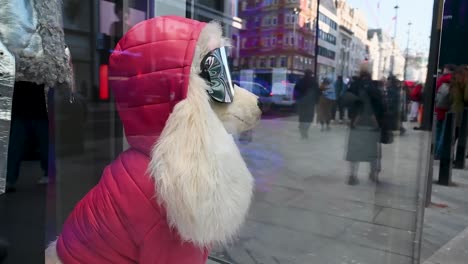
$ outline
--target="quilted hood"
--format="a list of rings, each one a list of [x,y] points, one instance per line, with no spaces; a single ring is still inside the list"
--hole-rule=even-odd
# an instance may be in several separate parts
[[[128,142],[130,146],[148,155],[150,154],[152,146],[158,139],[175,105],[187,97],[191,67],[197,42],[200,34],[206,23],[175,16],[163,16],[141,22],[128,31],[124,37],[120,40],[110,58],[109,67],[109,84],[114,93],[118,111],[123,124]]]

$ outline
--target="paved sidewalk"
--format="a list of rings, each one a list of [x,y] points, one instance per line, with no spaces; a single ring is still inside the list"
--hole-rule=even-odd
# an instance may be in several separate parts
[[[468,228],[467,228],[434,254],[434,255],[424,262],[424,264],[466,264],[468,261]]]
[[[425,210],[425,219],[423,235],[422,261],[429,259],[432,260],[431,255],[436,254],[434,257],[440,261],[442,256],[448,255],[439,252],[447,248],[452,248],[451,253],[457,256],[456,243],[459,243],[466,248],[468,244],[468,236],[463,241],[459,236],[463,233],[466,237],[468,224],[468,169],[463,170],[453,170],[452,178],[454,185],[449,187],[435,184],[433,186],[432,201],[434,204]],[[434,167],[434,182],[438,177],[438,163]],[[466,257],[464,262],[453,262],[453,264],[462,263],[468,263],[468,257]],[[446,258],[445,262],[439,262],[445,264],[451,264],[450,260]],[[454,237],[458,237],[458,239],[452,240]]]
[[[413,264],[418,257],[415,253],[419,247],[416,230],[419,224],[417,221],[418,209],[423,204],[420,196],[424,171],[425,156],[429,136],[425,132],[411,131],[404,137],[396,136],[394,144],[383,146],[383,155],[381,183],[375,184],[368,180],[368,164],[362,164],[360,172],[361,185],[350,186],[345,183],[349,172],[349,165],[344,159],[348,129],[344,126],[333,126],[332,131],[324,133],[315,126],[311,129],[310,138],[306,140],[300,140],[296,117],[280,119],[263,120],[254,133],[254,141],[241,147],[241,151],[256,181],[255,197],[246,223],[238,240],[228,247],[217,248],[214,253],[233,263],[245,264],[272,263],[302,264],[307,263],[333,264],[340,263],[356,263]]]

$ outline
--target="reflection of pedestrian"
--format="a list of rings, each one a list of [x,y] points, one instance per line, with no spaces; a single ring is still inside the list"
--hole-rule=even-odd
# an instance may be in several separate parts
[[[8,246],[7,242],[1,239],[0,240],[0,263],[4,263],[3,262],[6,258],[8,254]]]
[[[400,134],[405,134],[406,130],[403,125],[403,122],[405,115],[406,95],[401,87],[401,83],[396,77],[392,76],[388,78],[387,94],[388,108],[389,119],[391,119],[389,123],[391,131],[400,131]]]
[[[436,160],[440,158],[443,135],[443,126],[446,114],[451,106],[445,103],[451,101],[445,99],[450,97],[448,92],[444,93],[443,90],[449,90],[450,84],[452,77],[452,75],[455,70],[456,66],[451,64],[449,64],[444,66],[443,75],[438,78],[436,84],[436,92],[439,96],[436,95],[435,104],[435,109],[437,121],[436,124],[435,152],[434,156]]]
[[[295,92],[297,103],[299,118],[299,127],[302,139],[308,138],[308,131],[312,122],[313,122],[315,111],[315,106],[320,92],[316,78],[312,76],[312,70],[305,70],[305,76],[296,83],[295,88]]]
[[[417,122],[418,118],[418,113],[420,105],[422,101],[422,96],[423,84],[419,83],[418,82],[410,92],[410,98],[411,104],[409,118],[410,122]]]
[[[344,123],[344,119],[345,109],[342,102],[342,97],[344,93],[346,90],[346,86],[343,80],[343,76],[338,76],[336,81],[334,85],[335,89],[336,99],[336,103],[333,108],[332,111],[332,120],[335,120],[337,111],[338,111],[339,115],[339,119],[340,123]]]
[[[48,158],[48,119],[46,105],[44,86],[35,84],[30,82],[16,82],[14,88],[12,108],[12,113],[8,154],[7,175],[7,192],[15,191],[15,187],[20,171],[20,166],[27,147],[32,145],[28,143],[30,137],[38,143],[41,165],[44,174],[38,183],[42,184],[47,182]]]
[[[320,89],[322,93],[319,100],[318,109],[318,121],[321,126],[321,131],[325,131],[325,125],[327,130],[330,130],[330,122],[332,118],[332,110],[335,104],[336,98],[335,89],[330,78],[325,78],[321,85],[320,84]]]
[[[348,184],[353,185],[358,184],[358,168],[360,162],[366,162],[370,163],[370,172],[369,176],[372,181],[377,181],[380,170],[380,161],[381,157],[380,140],[381,135],[380,128],[383,123],[384,105],[381,91],[373,85],[370,74],[367,70],[362,70],[359,79],[352,83],[349,92],[353,94],[353,101],[349,102],[350,112],[352,113],[350,125],[350,131],[348,141],[348,147],[346,156],[346,160],[351,162],[351,168],[350,175],[348,179]]]
[[[121,0],[117,0],[114,7],[114,12],[118,19],[118,21],[113,22],[110,28],[111,44],[111,45],[116,46],[118,42],[123,36],[124,32],[130,28],[131,26],[129,20],[129,9],[124,10],[123,5],[123,1]]]

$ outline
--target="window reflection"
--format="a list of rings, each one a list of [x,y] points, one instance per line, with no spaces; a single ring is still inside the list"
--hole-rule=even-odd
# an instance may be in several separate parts
[[[116,44],[131,27],[155,14],[176,13],[202,21],[220,20],[224,35],[232,39],[231,64],[233,82],[256,94],[263,105],[263,117],[258,127],[239,137],[248,139],[238,146],[256,181],[255,197],[246,224],[231,246],[214,248],[213,255],[237,263],[409,263],[418,257],[413,245],[419,230],[416,224],[423,181],[420,177],[429,134],[411,131],[404,137],[399,137],[400,128],[409,126],[404,119],[405,95],[400,82],[404,75],[404,53],[386,29],[370,27],[369,14],[352,6],[349,1],[322,1],[317,18],[317,0],[251,0],[225,1],[191,0],[177,6],[170,1],[118,1],[102,0],[91,6],[87,1],[85,13],[96,12],[97,28],[93,29],[84,16],[74,16],[75,23],[65,22],[66,36],[76,59],[75,73],[80,93],[90,108],[86,116],[81,109],[69,117],[86,124],[82,137],[82,152],[74,156],[58,155],[57,161],[62,179],[58,196],[59,212],[58,227],[80,198],[98,181],[103,168],[127,146],[108,84],[108,59]],[[384,104],[391,105],[395,136],[393,144],[380,144],[379,124],[374,123],[373,98],[368,98],[359,87],[351,96],[364,98],[364,105],[343,102],[345,92],[362,79],[362,65],[367,66],[365,80]],[[62,122],[61,127],[63,141],[72,142],[73,129]],[[357,154],[367,149],[372,157],[356,158]],[[424,67],[425,60],[419,55],[420,63],[418,71]],[[398,79],[387,79],[392,72]],[[422,71],[417,74],[421,79],[426,75]],[[358,129],[352,131],[353,121]],[[74,185],[77,178],[81,183]]]

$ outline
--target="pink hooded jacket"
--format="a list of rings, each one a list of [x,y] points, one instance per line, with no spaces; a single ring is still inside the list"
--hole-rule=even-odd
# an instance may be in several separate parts
[[[151,149],[159,137],[174,106],[186,97],[190,70],[199,34],[206,24],[192,20],[178,17],[160,17],[140,23],[131,29],[119,42],[110,59],[110,86],[114,91],[118,109],[130,147],[106,168],[99,183],[80,201],[65,223],[56,245],[58,257],[65,264],[91,263],[110,264],[139,263],[144,264],[205,264],[209,251],[183,240],[177,231],[168,224],[165,208],[156,201],[155,182],[147,173]]]

